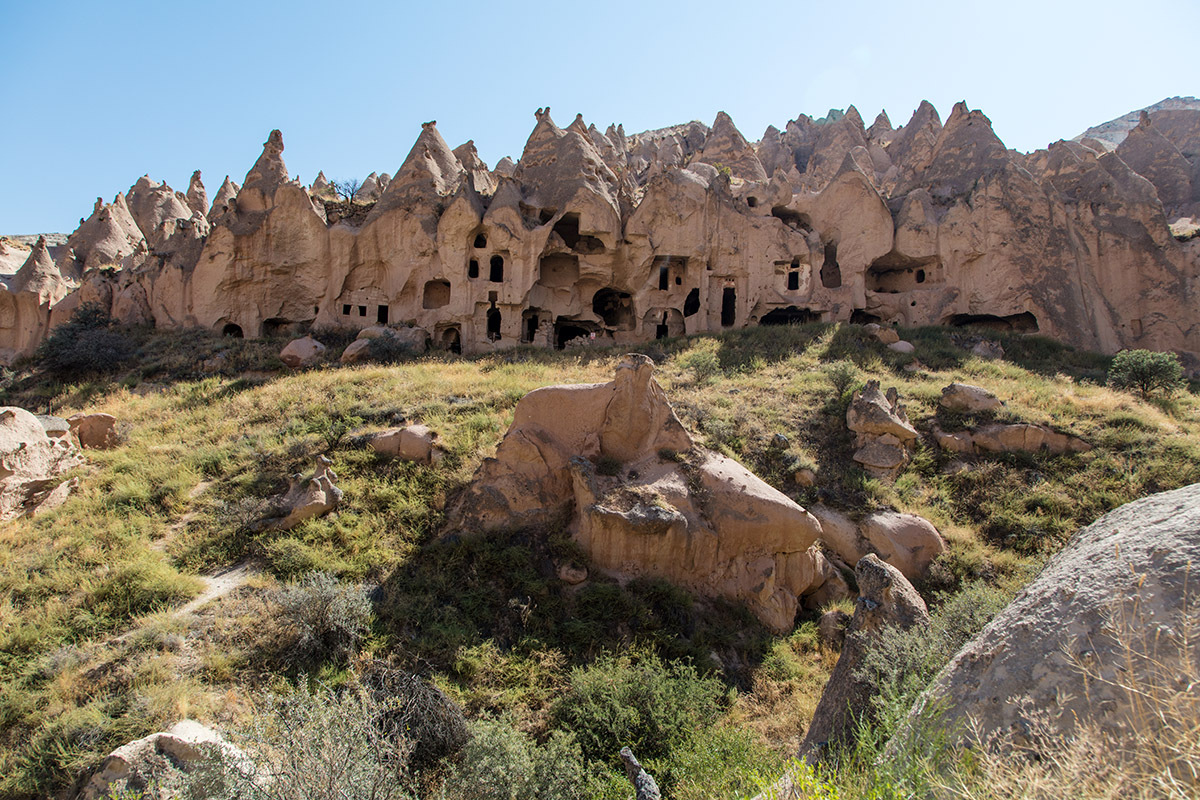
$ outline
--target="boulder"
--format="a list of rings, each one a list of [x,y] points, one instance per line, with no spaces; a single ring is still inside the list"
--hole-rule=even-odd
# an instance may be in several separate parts
[[[1167,697],[1183,688],[1173,682],[1183,674],[1176,666],[1187,658],[1193,666],[1200,657],[1200,641],[1187,631],[1196,624],[1196,565],[1200,563],[1200,483],[1125,504],[1078,532],[1019,595],[956,655],[914,707],[914,716],[935,704],[939,710],[938,728],[971,739],[1036,731],[1070,737],[1082,724],[1099,726],[1103,732],[1121,736],[1135,713],[1143,724],[1154,724],[1154,692]]]
[[[910,423],[893,387],[886,395],[880,390],[878,381],[872,379],[853,400],[846,414],[847,427],[856,434],[854,459],[872,476],[892,480],[909,461],[918,436],[916,429]]]
[[[128,743],[110,753],[88,780],[78,796],[82,800],[101,800],[130,793],[140,797],[157,785],[170,786],[175,779],[193,772],[206,764],[221,763],[249,773],[253,770],[252,764],[241,750],[228,742],[217,732],[195,721],[184,719],[169,729]]]
[[[929,623],[929,616],[925,603],[899,570],[871,554],[861,559],[854,569],[860,594],[854,612],[845,630],[845,638],[839,658],[819,701],[798,754],[812,763],[819,762],[832,746],[851,746],[855,740],[859,718],[872,716],[871,696],[874,687],[857,673],[872,641],[885,626],[911,627]]]
[[[886,511],[870,514],[861,521],[859,528],[861,535],[882,560],[895,567],[909,580],[916,580],[924,575],[932,561],[946,550],[946,544],[931,522],[915,514]]]
[[[546,524],[566,518],[574,540],[587,552],[593,566],[621,579],[648,576],[665,578],[705,596],[722,597],[746,605],[768,628],[788,631],[806,595],[830,585],[830,595],[838,590],[814,545],[821,529],[814,517],[732,459],[694,446],[653,376],[653,362],[644,355],[626,355],[611,383],[548,387],[531,392],[518,403],[512,425],[493,458],[485,460],[449,512],[446,532],[463,535],[521,525]]]
[[[0,407],[0,521],[8,520],[36,510],[48,500],[47,492],[58,491],[51,503],[66,499],[62,494],[70,491],[70,484],[56,484],[67,489],[55,488],[55,478],[82,462],[82,457],[73,441],[57,429],[51,437],[40,419],[20,407]]]
[[[74,415],[67,420],[81,447],[85,449],[110,449],[120,443],[120,437],[116,429],[116,418],[112,415],[105,413],[93,413],[87,414],[81,413]]]
[[[844,645],[846,631],[852,616],[840,610],[835,609],[822,614],[818,622],[818,635],[822,644],[830,648],[839,649]]]
[[[903,340],[898,340],[887,345],[889,350],[903,354],[911,354],[915,352],[915,346],[910,342]]]
[[[371,341],[369,338],[358,338],[347,346],[340,357],[339,361],[343,364],[353,364],[362,362],[368,360]]]
[[[1005,352],[999,342],[984,339],[978,342],[972,346],[970,352],[974,355],[978,357],[990,360],[1003,359]]]
[[[316,468],[311,476],[306,477],[299,473],[293,475],[289,481],[289,491],[283,496],[281,504],[286,511],[284,516],[266,521],[265,527],[278,530],[290,530],[305,521],[327,514],[338,506],[343,496],[343,491],[333,483],[338,478],[331,468],[332,463],[326,456],[318,456]]]
[[[942,389],[942,396],[939,402],[941,406],[950,410],[966,413],[974,413],[992,411],[1000,408],[1003,404],[994,394],[985,388],[973,385],[954,382]]]
[[[426,464],[440,462],[444,452],[436,444],[437,434],[423,424],[415,424],[406,427],[393,429],[376,434],[369,439],[372,449],[378,454]]]
[[[326,350],[325,346],[311,336],[306,336],[291,341],[282,349],[279,355],[280,360],[288,367],[294,369],[312,366],[321,360]]]
[[[1044,426],[1026,423],[1001,424],[997,423],[980,427],[974,430],[948,433],[935,425],[932,431],[933,438],[940,448],[949,452],[967,453],[1046,452],[1057,455],[1089,452],[1093,447],[1082,439],[1056,431]]]

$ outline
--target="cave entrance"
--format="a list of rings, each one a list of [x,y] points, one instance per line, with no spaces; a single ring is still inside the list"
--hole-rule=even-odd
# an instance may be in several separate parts
[[[441,348],[457,354],[461,354],[461,336],[459,326],[451,326],[443,330],[440,335],[439,342]]]
[[[632,297],[629,293],[610,288],[605,288],[596,292],[593,298],[592,305],[593,313],[602,319],[607,327],[622,330],[629,330],[634,327],[635,319]]]
[[[477,249],[482,249],[487,247],[487,238],[485,233],[480,232],[475,235],[473,242],[473,247]]]
[[[883,319],[862,309],[853,309],[850,320],[851,324],[861,325],[874,324],[882,324]]]
[[[722,294],[721,315],[721,323],[722,327],[730,327],[734,325],[736,320],[736,315],[737,299],[735,287],[724,287]]]
[[[503,282],[504,276],[504,260],[502,256],[498,255],[493,255],[490,260],[489,281],[497,283]]]
[[[305,323],[295,321],[282,318],[271,318],[263,321],[263,335],[267,337],[284,336],[296,335],[302,332]]]
[[[568,248],[574,249],[578,245],[581,238],[580,231],[580,218],[578,213],[568,213],[563,215],[553,227],[552,232],[559,235]]]
[[[530,309],[523,312],[522,329],[522,333],[521,342],[530,343],[534,342],[540,323],[539,313],[537,309]]]
[[[839,265],[837,261],[837,243],[832,241],[825,244],[824,249],[824,260],[820,272],[822,286],[826,288],[839,288],[843,285]]]
[[[222,336],[234,338],[244,338],[243,330],[240,325],[233,323],[227,323],[222,330]]]
[[[927,283],[942,283],[941,269],[936,256],[918,259],[906,257],[893,251],[875,260],[868,268],[865,276],[867,290],[883,293],[899,293],[911,291]]]
[[[383,325],[388,324],[389,318],[389,307],[386,305],[379,305],[377,308],[377,323]]]
[[[554,341],[556,349],[564,349],[570,341],[580,339],[590,339],[593,332],[576,321],[570,320],[559,320],[555,322],[554,331]]]
[[[446,280],[431,280],[426,283],[424,287],[422,307],[425,309],[434,309],[443,307],[449,304],[451,297],[451,284]]]
[[[700,310],[699,288],[693,288],[688,294],[684,301],[683,313],[684,317],[689,317],[694,315]]]
[[[501,312],[494,305],[488,310],[486,322],[487,335],[488,341],[498,341],[501,337],[501,329],[502,321]]]
[[[810,310],[793,306],[778,308],[771,311],[762,317],[759,324],[763,326],[780,325],[798,325],[820,320],[818,315]]]
[[[477,259],[470,259],[468,267],[468,278],[473,279],[478,278],[480,273],[479,262]]]
[[[943,324],[959,327],[964,326],[974,326],[986,328],[1000,332],[1035,333],[1040,329],[1036,316],[1029,312],[1005,316],[961,314],[954,315],[943,320]]]

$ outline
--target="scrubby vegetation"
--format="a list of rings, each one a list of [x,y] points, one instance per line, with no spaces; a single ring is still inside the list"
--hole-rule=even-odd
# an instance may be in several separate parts
[[[221,338],[197,332],[126,331],[135,355],[106,376],[72,376],[36,360],[9,380],[3,402],[36,409],[107,411],[130,425],[128,439],[119,449],[92,452],[77,494],[55,512],[0,529],[0,796],[31,799],[64,789],[114,747],[190,715],[230,731],[253,731],[267,696],[291,696],[280,682],[338,693],[366,683],[369,664],[420,677],[463,710],[472,738],[408,769],[396,792],[490,797],[500,775],[522,774],[510,797],[626,797],[630,792],[614,761],[621,745],[631,744],[670,798],[750,797],[780,774],[796,747],[836,655],[816,635],[815,614],[799,618],[792,634],[773,637],[742,610],[700,599],[661,581],[612,582],[595,573],[581,588],[563,582],[555,565],[589,566],[561,526],[456,540],[437,538],[445,504],[494,449],[524,393],[550,383],[608,380],[622,350],[513,350],[473,359],[387,353],[396,364],[284,372],[275,357],[282,343]],[[688,429],[803,504],[820,500],[855,515],[886,507],[923,514],[941,529],[951,546],[920,589],[933,601],[935,622],[919,642],[894,642],[895,659],[879,665],[887,725],[959,642],[1079,527],[1128,500],[1200,480],[1200,404],[1190,392],[1150,400],[1106,386],[1111,360],[1035,337],[999,336],[1007,357],[995,362],[970,355],[979,334],[938,328],[905,331],[923,366],[906,372],[914,357],[891,352],[853,326],[810,325],[739,330],[715,337],[663,340],[638,347],[658,362],[657,376]],[[844,414],[854,391],[871,377],[896,386],[916,427],[953,430],[994,420],[1040,423],[1094,444],[1089,453],[954,456],[925,441],[894,485],[869,478],[855,466]],[[346,498],[338,512],[283,533],[257,524],[273,513],[269,502],[321,452],[331,458]],[[447,455],[437,467],[381,459],[366,444],[366,434],[415,419],[436,429]],[[845,759],[842,773],[804,777],[843,796],[908,796],[871,788],[883,728]],[[987,386],[1008,403],[998,412],[965,416],[939,408],[940,389],[953,379]],[[238,590],[186,616],[174,612],[203,588],[201,574],[237,563],[257,570]],[[547,759],[564,765],[555,775],[537,772]],[[796,479],[805,468],[817,473],[815,487]],[[561,796],[563,775],[582,787]]]

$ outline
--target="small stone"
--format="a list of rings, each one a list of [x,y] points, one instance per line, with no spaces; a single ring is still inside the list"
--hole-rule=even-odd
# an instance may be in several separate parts
[[[915,352],[915,346],[910,342],[902,340],[899,340],[887,345],[889,350],[904,354],[911,354]]]
[[[772,446],[778,449],[786,449],[789,445],[789,439],[783,434],[777,433],[772,436]]]
[[[797,471],[794,475],[794,480],[798,485],[806,487],[811,487],[816,484],[817,474],[811,469],[805,468]]]

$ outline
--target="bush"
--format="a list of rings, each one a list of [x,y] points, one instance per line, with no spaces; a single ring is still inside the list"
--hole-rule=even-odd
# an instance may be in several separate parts
[[[861,375],[860,370],[853,362],[846,360],[839,360],[823,367],[823,371],[835,390],[837,397],[841,397],[859,381]]]
[[[113,372],[133,356],[135,347],[129,337],[115,329],[115,322],[103,307],[94,303],[87,303],[78,307],[70,320],[54,329],[38,348],[35,355],[45,370],[60,376],[72,378],[87,375]]]
[[[569,688],[558,704],[555,714],[563,727],[575,733],[585,758],[619,765],[618,753],[621,747],[628,746],[644,761],[665,757],[693,731],[710,726],[716,721],[724,692],[722,684],[714,678],[701,677],[691,664],[677,662],[667,665],[657,655],[641,655],[636,660],[627,655],[619,657],[605,656],[586,667],[572,670]]]
[[[539,745],[504,721],[480,720],[470,724],[471,738],[446,783],[446,796],[452,800],[571,800],[592,795],[583,788],[588,781],[580,748],[573,734],[554,731],[543,745]]]
[[[352,655],[369,631],[373,609],[369,597],[370,589],[362,584],[343,584],[333,575],[327,572],[314,572],[280,590],[276,596],[283,621],[293,629],[294,640],[291,646],[292,655],[304,662],[326,657],[338,660]]]
[[[369,339],[367,351],[370,360],[382,364],[392,364],[401,362],[410,358],[414,355],[414,350],[410,344],[391,334],[386,334]]]
[[[1134,389],[1146,398],[1157,392],[1169,397],[1183,385],[1182,368],[1177,355],[1172,352],[1157,352],[1145,350],[1123,350],[1114,357],[1108,372],[1107,383],[1114,388],[1125,390]]]
[[[410,745],[409,762],[413,769],[418,770],[435,766],[439,761],[460,751],[470,738],[466,721],[462,708],[435,686],[415,675],[392,668],[381,662],[374,662],[365,671],[362,682],[376,702],[384,705],[380,719],[385,731],[393,732],[393,738],[403,737]]]
[[[694,382],[698,384],[706,383],[719,373],[721,368],[718,352],[719,342],[714,339],[703,339],[695,343],[692,348],[678,358],[677,363],[680,368],[692,372]]]

